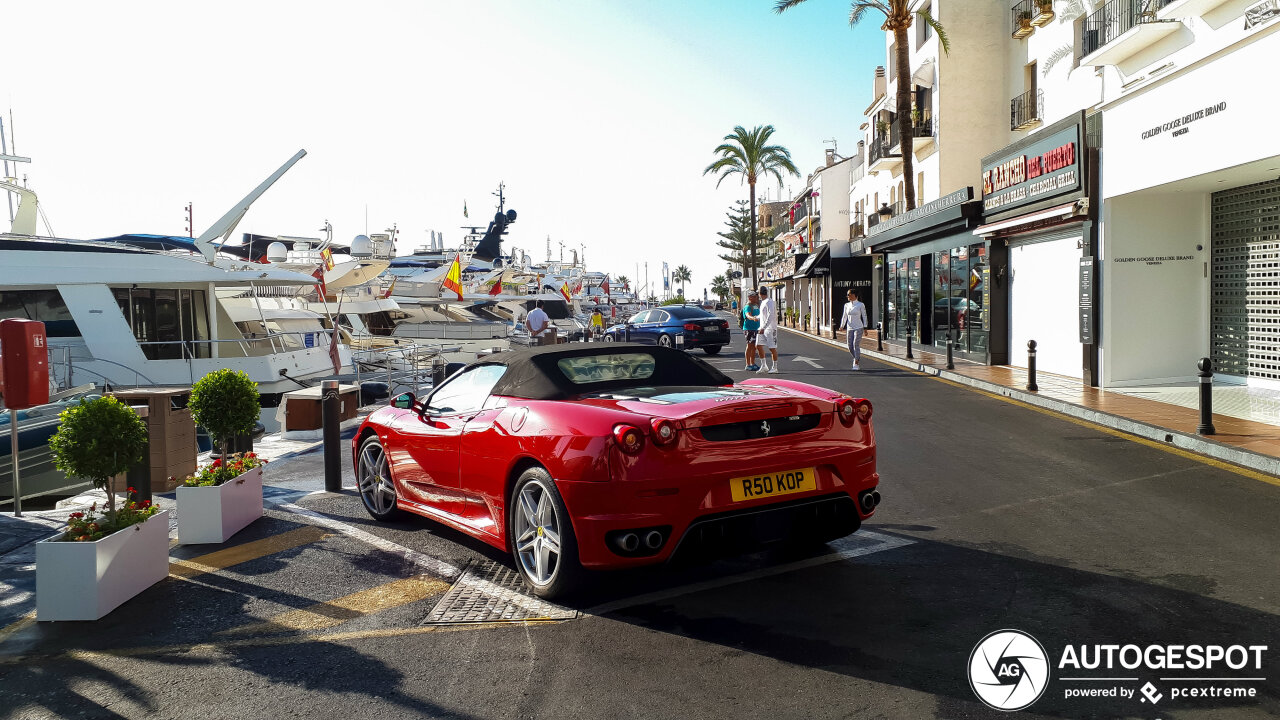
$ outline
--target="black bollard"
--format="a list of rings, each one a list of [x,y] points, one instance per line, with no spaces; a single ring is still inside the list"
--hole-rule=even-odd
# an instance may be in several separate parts
[[[877,325],[877,351],[882,352],[884,350],[882,341],[883,329],[883,323],[879,322]]]
[[[339,390],[339,382],[335,380],[324,380],[322,384],[322,431],[324,454],[325,491],[330,492],[341,492],[341,449],[340,432],[341,402]]]
[[[1212,420],[1212,400],[1213,380],[1212,363],[1210,358],[1205,357],[1198,361],[1200,419],[1196,432],[1201,435],[1212,435],[1216,433]]]
[[[946,336],[947,361],[946,368],[953,371],[955,368],[953,358],[953,343],[950,329],[948,329]]]
[[[906,339],[907,343],[906,348],[906,359],[914,359],[914,356],[912,352],[912,342],[913,328],[909,323],[907,327]]]
[[[1026,386],[1026,390],[1034,392],[1038,391],[1038,386],[1036,382],[1036,351],[1037,343],[1033,340],[1029,340],[1027,344],[1028,350],[1028,382]]]

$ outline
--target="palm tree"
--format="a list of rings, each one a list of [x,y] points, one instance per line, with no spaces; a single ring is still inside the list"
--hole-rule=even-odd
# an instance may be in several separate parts
[[[623,291],[627,291],[629,284],[629,278],[624,275],[620,275],[614,280],[622,287]]]
[[[931,27],[937,35],[944,52],[949,53],[949,43],[943,27],[924,9],[912,14],[910,10],[910,0],[852,0],[850,8],[849,21],[850,27],[856,26],[868,10],[873,10],[886,17],[881,29],[891,33],[894,39],[896,55],[895,60],[897,80],[896,112],[902,146],[902,168],[905,209],[910,210],[916,208],[913,165],[914,160],[911,148],[912,128],[910,66],[909,46],[907,32],[916,16]],[[777,0],[774,10],[779,14],[806,1],[804,0]]]
[[[724,301],[725,297],[729,294],[730,287],[728,277],[722,274],[712,277],[710,291],[715,294],[720,301]]]
[[[763,176],[773,176],[781,186],[783,170],[794,176],[801,175],[791,160],[790,151],[779,145],[769,145],[768,141],[775,131],[772,125],[757,126],[749,131],[741,126],[735,126],[733,133],[724,137],[724,142],[713,151],[721,157],[704,169],[704,174],[716,173],[719,177],[717,187],[725,178],[736,174],[742,176],[749,186],[749,197],[750,229],[756,231],[756,182]],[[749,242],[750,274],[750,286],[754,287],[758,274],[755,242]],[[744,278],[744,290],[748,285],[748,278]]]
[[[685,285],[691,278],[691,273],[688,267],[684,265],[680,265],[675,270],[672,277],[674,282],[679,283],[681,288],[680,292],[680,296],[687,299],[685,292]]]

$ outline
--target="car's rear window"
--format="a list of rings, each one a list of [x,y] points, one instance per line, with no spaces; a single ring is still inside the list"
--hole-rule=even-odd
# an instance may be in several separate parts
[[[561,358],[555,364],[568,380],[576,384],[585,384],[610,381],[644,380],[653,376],[656,366],[655,358],[650,353],[617,353]]]
[[[696,307],[670,307],[666,310],[671,313],[675,318],[683,320],[688,319],[717,317],[711,313]]]

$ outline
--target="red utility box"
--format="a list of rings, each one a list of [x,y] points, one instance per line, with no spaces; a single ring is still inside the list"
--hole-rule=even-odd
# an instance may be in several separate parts
[[[47,339],[43,322],[20,319],[2,319],[0,323],[0,390],[3,394],[3,406],[10,409],[25,409],[49,403],[49,377]]]

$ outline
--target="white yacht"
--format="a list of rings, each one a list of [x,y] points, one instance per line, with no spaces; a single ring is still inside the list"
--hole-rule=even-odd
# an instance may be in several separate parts
[[[83,241],[37,235],[36,193],[12,183],[0,181],[0,186],[20,196],[11,232],[0,234],[0,318],[15,317],[43,321],[49,338],[51,373],[60,388],[92,383],[101,386],[189,386],[211,370],[227,367],[244,371],[257,383],[268,407],[281,394],[333,375],[351,359],[348,347],[330,344],[333,336],[317,323],[302,330],[269,323],[260,307],[257,326],[238,323],[221,296],[255,294],[258,287],[309,287],[317,283],[314,277],[266,265],[217,258],[213,238],[228,236],[250,205],[303,155],[301,150],[197,239],[136,235],[101,241]]]

